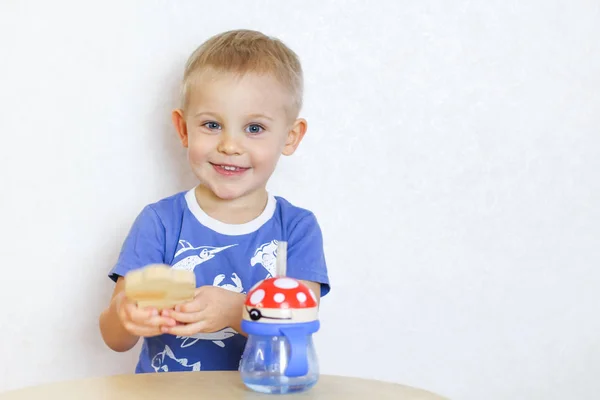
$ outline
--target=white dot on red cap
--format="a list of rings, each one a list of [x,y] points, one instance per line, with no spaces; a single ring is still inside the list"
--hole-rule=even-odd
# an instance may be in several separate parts
[[[282,303],[285,299],[285,295],[281,293],[276,293],[273,298],[275,302],[280,303]]]
[[[250,301],[252,304],[256,304],[260,302],[264,299],[265,295],[265,291],[263,289],[259,289],[251,295],[250,300]]]
[[[291,289],[296,288],[299,286],[298,282],[292,279],[288,278],[279,278],[274,281],[274,285],[279,288],[284,289]]]
[[[311,296],[313,299],[313,300],[317,301],[316,297],[314,293],[310,288],[309,291],[309,292]]]
[[[307,296],[303,293],[302,292],[298,292],[296,295],[297,298],[299,302],[303,303],[304,302],[307,300]]]

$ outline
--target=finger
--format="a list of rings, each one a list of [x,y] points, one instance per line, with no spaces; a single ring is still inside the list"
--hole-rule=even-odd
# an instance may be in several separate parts
[[[128,332],[134,335],[139,336],[145,337],[156,336],[162,334],[160,327],[142,326],[138,325],[132,322],[126,322],[124,325]]]
[[[113,300],[115,303],[116,309],[119,310],[120,310],[122,305],[126,300],[125,293],[123,290],[115,295]]]
[[[119,315],[119,317],[124,325],[128,324],[131,326],[142,326],[149,327],[158,328],[163,325],[169,326],[173,326],[177,323],[174,319],[167,317],[157,316],[153,316],[149,318],[132,318],[130,314],[124,310],[122,310]]]
[[[198,312],[206,308],[206,302],[201,296],[197,296],[192,300],[188,302],[176,305],[174,308],[174,311],[190,313],[194,312]]]
[[[153,317],[158,315],[158,311],[153,309],[143,309],[133,304],[126,304],[125,308],[129,316],[129,319],[134,322],[140,324],[149,319]]]
[[[167,317],[159,316],[154,316],[140,323],[137,324],[150,327],[171,326],[175,326],[177,323],[175,319]]]
[[[178,325],[173,327],[162,327],[161,329],[163,333],[168,333],[172,335],[181,336],[190,336],[203,331],[205,327],[205,321],[199,321],[194,323],[182,325]]]
[[[188,324],[191,323],[195,323],[203,320],[205,317],[206,311],[190,312],[181,312],[170,310],[167,312],[163,312],[163,316],[174,319],[176,321]]]
[[[123,323],[126,322],[130,322],[131,320],[131,312],[135,307],[135,305],[127,303],[127,300],[123,298],[118,307],[117,311],[120,319]]]
[[[172,326],[176,324],[176,321],[172,318],[168,316],[159,314],[158,310],[154,309],[141,309],[134,305],[127,308],[128,312],[129,320],[137,325],[144,326],[149,326],[158,327],[162,325]]]
[[[130,301],[126,299],[123,299],[121,306],[122,309],[124,309],[128,316],[135,314],[135,311],[143,311],[143,310],[139,308],[135,302]]]

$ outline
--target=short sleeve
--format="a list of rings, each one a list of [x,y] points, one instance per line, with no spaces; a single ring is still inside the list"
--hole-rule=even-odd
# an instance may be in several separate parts
[[[316,282],[321,284],[321,296],[325,296],[330,290],[330,286],[324,252],[323,239],[322,232],[314,214],[310,213],[301,218],[296,225],[292,227],[288,235],[287,264],[287,269],[286,274],[292,278]]]
[[[109,276],[112,280],[116,282],[119,276],[123,276],[130,271],[151,264],[160,263],[164,263],[165,255],[165,228],[155,210],[151,206],[146,206],[136,218],[122,246],[117,262],[111,270]]]

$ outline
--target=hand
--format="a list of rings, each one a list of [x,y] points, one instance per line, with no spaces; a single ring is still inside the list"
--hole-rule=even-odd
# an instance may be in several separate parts
[[[171,318],[159,315],[158,310],[151,308],[139,308],[135,302],[133,302],[126,297],[124,292],[120,292],[114,299],[118,317],[122,325],[131,335],[145,337],[156,336],[162,334],[161,326],[174,326],[177,322]]]
[[[227,290],[220,287],[206,285],[196,289],[194,299],[186,303],[176,306],[174,310],[163,310],[161,316],[174,319],[178,324],[175,326],[163,326],[161,332],[179,336],[190,336],[200,332],[215,332],[228,327],[236,327],[240,323],[245,295]]]

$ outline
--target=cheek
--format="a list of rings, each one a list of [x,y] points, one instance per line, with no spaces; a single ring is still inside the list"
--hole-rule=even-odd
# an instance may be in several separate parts
[[[252,163],[259,168],[266,171],[273,169],[277,162],[277,155],[271,152],[265,152],[261,153],[255,153],[252,160]]]
[[[279,143],[260,143],[254,147],[251,152],[252,161],[257,165],[263,165],[267,167],[271,167],[276,164],[282,150],[278,144]]]
[[[207,157],[205,147],[200,145],[198,144],[200,143],[195,143],[191,142],[188,148],[188,157],[191,163],[196,164],[200,163],[206,160]]]

